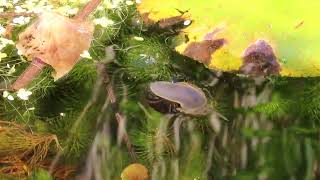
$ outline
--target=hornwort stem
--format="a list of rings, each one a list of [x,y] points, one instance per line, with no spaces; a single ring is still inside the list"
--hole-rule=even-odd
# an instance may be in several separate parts
[[[19,77],[13,84],[11,87],[12,90],[18,90],[27,86],[33,81],[33,79],[37,77],[42,71],[42,69],[47,65],[42,60],[38,58],[34,58],[32,62],[28,67]],[[73,19],[84,21],[98,6],[101,2],[101,0],[92,0],[88,2],[84,7]]]

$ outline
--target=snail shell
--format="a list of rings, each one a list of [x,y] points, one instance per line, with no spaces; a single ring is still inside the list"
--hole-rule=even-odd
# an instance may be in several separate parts
[[[179,82],[175,83],[162,81],[158,81],[150,84],[150,91],[155,95],[159,97],[159,99],[161,98],[174,103],[178,104],[178,106],[175,105],[177,111],[183,112],[187,114],[196,115],[204,115],[208,113],[207,99],[203,91],[199,88],[189,83],[183,82]]]
[[[147,180],[149,177],[148,173],[148,169],[143,165],[141,164],[135,163],[128,166],[122,171],[121,176],[121,180]]]
[[[170,114],[174,114],[180,112],[177,110],[181,107],[178,103],[174,102],[168,100],[163,98],[156,95],[149,89],[148,88],[147,94],[146,92],[147,96],[146,99],[148,104],[154,109],[159,112],[166,114],[168,113]]]

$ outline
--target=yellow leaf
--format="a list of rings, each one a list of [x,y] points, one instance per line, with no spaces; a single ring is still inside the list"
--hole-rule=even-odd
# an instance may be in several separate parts
[[[320,1],[308,0],[304,1],[298,0],[285,0],[279,1],[261,0],[257,1],[247,0],[202,0],[198,1],[192,0],[173,0],[167,1],[144,0],[137,6],[139,11],[146,23],[157,23],[162,27],[166,27],[171,25],[175,22],[190,20],[193,22],[182,31],[181,36],[187,36],[189,41],[184,42],[176,47],[177,52],[192,58],[205,64],[211,69],[217,69],[232,72],[253,75],[277,75],[297,77],[316,76],[320,76],[320,23],[318,23],[318,18],[314,13],[320,8]]]

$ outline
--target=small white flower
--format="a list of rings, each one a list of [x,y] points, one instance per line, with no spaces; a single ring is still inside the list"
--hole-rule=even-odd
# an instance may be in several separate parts
[[[92,58],[89,52],[87,51],[83,51],[83,53],[79,55],[83,58],[92,59]]]
[[[0,50],[7,46],[8,45],[14,45],[14,42],[11,40],[5,38],[1,38],[0,36]]]
[[[7,2],[7,0],[0,0],[0,6],[6,6]]]
[[[35,107],[30,107],[32,108],[29,108],[27,109],[32,111],[35,110]]]
[[[6,98],[9,96],[9,92],[8,91],[4,91],[2,95],[5,99]]]
[[[14,24],[22,25],[26,24],[30,22],[30,17],[19,16],[21,17],[14,18],[13,21]]]
[[[7,57],[7,54],[5,53],[1,53],[0,51],[0,63],[2,59],[3,58]]]
[[[64,117],[65,115],[65,113],[60,113],[60,116]]]
[[[66,6],[62,6],[55,10],[55,11],[59,13],[67,16],[69,15],[73,15],[77,14],[77,13],[79,9],[77,8],[73,8],[69,5],[64,5]]]
[[[135,36],[132,38],[138,41],[144,41],[144,38],[142,37]]]
[[[19,48],[17,51],[18,56],[19,55],[23,55],[23,53]]]
[[[24,89],[22,88],[23,89],[19,89],[17,93],[17,95],[20,99],[24,100],[28,100],[30,95],[32,94],[32,92]]]
[[[186,26],[190,25],[191,24],[191,20],[185,20],[183,24]]]
[[[105,7],[101,6],[98,6],[97,9],[99,11],[103,11]]]
[[[15,66],[14,64],[11,68],[10,67],[10,64],[9,67],[7,66],[9,65],[7,64],[8,65],[6,66],[11,69],[9,70],[7,74],[11,75],[12,74],[15,72],[16,72]]]
[[[8,0],[0,0],[0,6],[8,8],[12,8],[13,6],[13,4],[12,3],[7,1]],[[9,1],[10,1],[11,0],[9,0]]]
[[[126,3],[126,5],[130,6],[134,4],[134,2],[129,0],[128,0],[124,3]]]
[[[34,13],[39,14],[45,11],[44,7],[35,7],[30,10],[29,11]]]
[[[4,38],[0,38],[0,46],[1,44],[5,46],[8,45],[14,45],[14,42],[11,40]]]
[[[94,21],[93,22],[97,25],[99,25],[103,27],[107,27],[113,25],[114,23],[115,22],[105,17],[101,17],[103,18],[94,19]]]
[[[24,9],[20,6],[15,6],[15,13],[22,13],[27,11],[28,10]]]
[[[11,95],[8,95],[7,99],[11,101],[15,100],[13,99],[15,98]]]
[[[3,26],[0,25],[0,36],[5,34],[6,30]]]
[[[120,3],[120,1],[110,1],[112,2],[108,1],[105,1],[106,8],[109,9],[114,9],[119,7]]]
[[[74,15],[78,13],[79,9],[77,8],[71,8],[73,9],[68,9],[67,12],[68,15]]]
[[[136,3],[139,4],[141,3],[141,0],[136,0]]]
[[[46,10],[45,11],[49,12],[53,10],[54,6],[52,5],[47,5],[42,7]]]

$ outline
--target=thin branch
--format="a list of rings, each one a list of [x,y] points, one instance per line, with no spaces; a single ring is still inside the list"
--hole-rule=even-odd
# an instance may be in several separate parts
[[[91,0],[91,1],[87,3],[84,7],[78,14],[73,17],[74,19],[81,20],[85,20],[98,6],[101,2],[101,0]]]
[[[113,89],[113,85],[109,77],[104,63],[99,62],[98,64],[97,62],[97,70],[99,74],[103,79],[103,83],[104,82],[106,86],[106,90],[108,95],[108,99],[110,100],[111,105],[114,109],[114,111],[116,111],[115,107],[117,102],[115,94]],[[124,128],[125,124],[125,118],[118,112],[116,112],[115,115],[119,127],[119,131],[123,130],[122,133],[122,139],[125,143],[127,147],[129,153],[131,157],[134,161],[137,159],[137,156],[132,145],[130,141],[127,133]]]
[[[123,133],[123,137],[122,138],[126,145],[129,153],[132,159],[135,161],[137,160],[137,156],[131,143],[129,139],[128,135],[125,130],[121,133]],[[116,118],[120,128],[121,123],[122,124],[124,124],[125,120],[123,116],[120,113],[116,113]],[[124,128],[123,125],[122,127]]]
[[[37,58],[34,58],[32,62],[28,67],[11,86],[12,90],[18,90],[21,88],[25,87],[32,82],[33,79],[39,75],[46,66],[46,62],[45,64],[41,59]]]
[[[27,17],[34,16],[37,14],[35,13],[30,13],[24,12],[20,13],[12,12],[2,12],[0,15],[0,20],[1,18],[6,19],[11,19],[16,17],[23,16]]]
[[[8,24],[6,27],[6,28],[5,32],[4,37],[8,39],[12,39],[12,33],[14,29],[14,25],[12,24]]]

